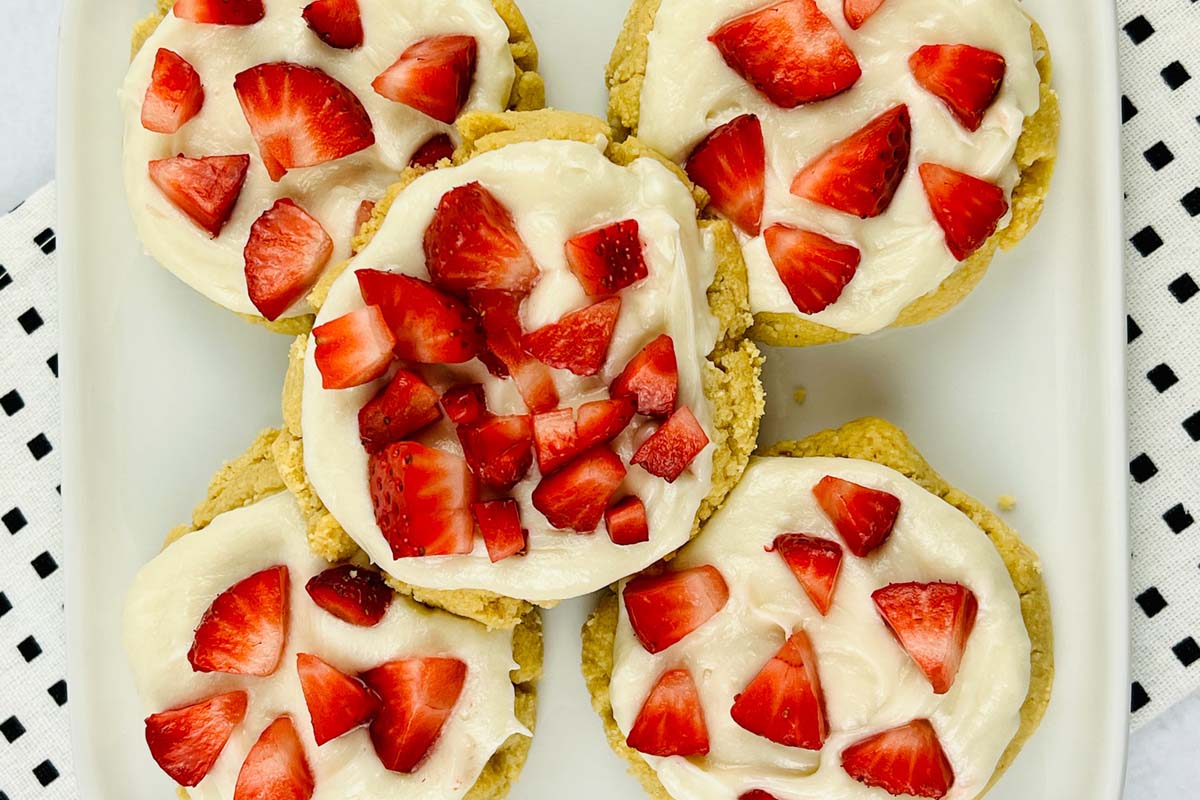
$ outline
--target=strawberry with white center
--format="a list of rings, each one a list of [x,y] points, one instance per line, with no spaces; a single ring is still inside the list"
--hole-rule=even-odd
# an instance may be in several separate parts
[[[556,322],[525,335],[522,340],[523,349],[549,366],[568,370],[580,376],[597,375],[604,365],[621,306],[621,299],[614,297],[569,313]]]
[[[798,533],[788,533],[777,536],[770,549],[778,553],[795,576],[818,611],[823,615],[827,615],[832,607],[833,595],[844,556],[841,546],[830,540]]]
[[[313,796],[315,781],[293,721],[284,715],[271,723],[263,732],[247,756],[238,777],[233,796],[235,800],[309,800]]]
[[[703,755],[709,751],[708,735],[695,684],[690,674],[684,668],[665,672],[648,696],[626,741],[628,746],[640,752],[659,757]]]
[[[725,606],[729,596],[728,587],[719,570],[709,565],[678,572],[668,572],[655,576],[638,576],[628,582],[621,593],[632,629],[644,648],[651,653],[658,653],[680,641],[709,620]]]
[[[475,313],[457,300],[445,294],[426,282],[406,276],[372,270],[366,270],[356,273],[364,302],[379,307],[396,341],[396,354],[399,358],[420,363],[439,364],[459,363],[471,360],[479,353],[483,345],[479,319]]]
[[[945,235],[946,245],[955,258],[962,261],[979,249],[995,231],[1001,218],[1008,212],[1009,206],[1002,189],[994,184],[971,175],[935,163],[925,163],[920,166],[920,177],[933,214]]]
[[[476,65],[478,45],[474,37],[463,35],[442,35],[416,42],[405,50],[394,64],[377,77],[373,84],[375,91],[390,100],[408,105],[444,123],[453,123],[470,94]]]
[[[463,458],[411,442],[398,442],[369,457],[369,480],[377,522],[390,546],[394,558],[416,557],[470,553],[473,547],[474,527],[469,508],[475,494],[475,480]]]
[[[761,123],[754,115],[742,115],[713,131],[692,152],[685,165],[688,176],[709,194],[712,207],[721,214],[727,217],[745,233],[752,236],[759,233],[764,204],[766,158]]]
[[[881,788],[893,795],[908,795],[927,798],[944,798],[954,785],[954,771],[942,748],[933,725],[927,720],[919,719],[902,726],[879,733],[856,743],[842,753],[842,768],[856,780],[868,786]]]
[[[405,774],[415,771],[434,746],[462,693],[469,668],[461,660],[446,658],[411,658],[390,662],[370,670],[362,677],[381,700],[381,707],[370,727],[371,740],[381,761],[387,769]]]
[[[147,90],[141,113],[142,126],[150,131],[166,134],[173,134],[200,112],[204,99],[204,91],[200,77],[190,63],[174,52],[161,47],[157,52],[151,84]]]
[[[730,713],[736,723],[751,732],[782,745],[812,750],[820,750],[829,732],[829,728],[817,665],[817,658],[810,640],[803,631],[798,631],[789,638],[779,650],[735,699]]]
[[[360,681],[343,673],[317,656],[301,653],[297,657],[296,668],[312,721],[314,738],[318,747],[370,721],[378,713],[379,703]]]
[[[267,320],[274,321],[304,296],[319,277],[333,252],[333,242],[319,222],[288,198],[278,201],[253,224],[244,252],[247,289],[252,302]]]
[[[909,65],[916,80],[924,87],[941,100],[967,130],[978,131],[985,114],[999,94],[1005,71],[1004,58],[1000,54],[968,45],[928,45],[920,48],[909,57]]]
[[[187,787],[195,786],[206,776],[221,753],[233,732],[245,717],[248,700],[245,691],[235,691],[216,696],[187,706],[153,714],[145,720],[147,746],[156,763],[179,785]]]
[[[212,237],[218,236],[232,214],[242,189],[250,162],[249,155],[211,156],[195,159],[181,156],[149,162],[148,172],[150,179],[175,206]]]
[[[849,282],[853,279],[861,260],[861,252],[852,245],[834,241],[820,234],[780,224],[772,226],[765,231],[764,238],[769,256],[797,309],[805,313],[818,313],[836,302]]]
[[[346,389],[367,383],[383,375],[391,362],[396,342],[381,310],[373,305],[364,307],[313,329],[316,364],[322,376],[323,385],[329,389]]]
[[[963,585],[939,583],[908,583],[892,584],[874,592],[872,597],[881,616],[906,651],[929,680],[936,694],[945,694],[950,690],[958,673],[967,644],[976,620],[978,604],[974,594]]]
[[[269,676],[277,669],[283,652],[288,628],[289,574],[286,566],[277,566],[254,574],[242,580],[215,598],[196,628],[188,660],[196,672],[220,672],[240,675]]]
[[[255,24],[265,17],[264,0],[176,0],[171,11],[177,18],[201,24],[242,26]]]

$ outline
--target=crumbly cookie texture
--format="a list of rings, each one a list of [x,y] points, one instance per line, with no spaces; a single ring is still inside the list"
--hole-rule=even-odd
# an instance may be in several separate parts
[[[275,464],[273,449],[284,431],[268,428],[260,433],[245,452],[222,466],[212,477],[205,499],[194,509],[191,521],[173,529],[167,536],[164,547],[184,536],[202,531],[220,514],[250,505],[287,488]],[[510,673],[515,692],[514,708],[517,719],[532,732],[536,725],[537,684],[543,673],[543,646],[542,621],[539,612],[531,609],[520,618],[513,631],[513,658],[517,666]],[[506,796],[525,764],[532,738],[514,734],[489,759],[473,787],[464,795],[464,800],[497,800]],[[189,799],[186,790],[181,787],[176,790],[182,800]]]
[[[979,797],[983,796],[1005,772],[1040,723],[1050,700],[1054,671],[1052,618],[1049,599],[1038,555],[1019,538],[1018,534],[983,504],[947,483],[925,460],[902,431],[883,419],[866,418],[795,441],[784,442],[759,450],[759,456],[812,457],[839,457],[869,460],[894,469],[964,513],[988,536],[1004,561],[1020,599],[1022,614],[1031,642],[1031,670],[1029,691],[1020,711],[1020,727],[1003,754],[990,781]],[[618,621],[618,600],[615,592],[607,592],[582,629],[582,671],[596,712],[601,716],[609,743],[615,752],[630,763],[630,771],[655,800],[672,800],[653,770],[639,754],[627,746],[613,716],[609,689],[614,667],[613,649]]]
[[[1026,120],[1014,154],[1021,175],[1010,197],[1011,221],[961,264],[938,287],[905,307],[892,327],[916,326],[942,315],[963,300],[982,279],[998,248],[1011,249],[1033,228],[1041,214],[1055,164],[1060,117],[1057,93],[1051,88],[1052,66],[1048,43],[1040,26],[1031,18],[1031,38],[1034,52],[1040,54],[1037,64],[1040,81],[1040,104],[1038,110]],[[619,138],[636,135],[640,116],[640,99],[648,61],[649,39],[662,0],[634,0],[612,54],[606,73],[606,81],[610,91],[608,113],[611,126]],[[774,346],[807,346],[847,340],[854,335],[812,322],[795,314],[761,312],[755,315],[750,337]]]
[[[714,406],[714,456],[713,487],[698,510],[693,529],[693,536],[738,482],[755,447],[765,400],[760,378],[763,358],[756,345],[744,337],[751,324],[746,269],[732,226],[721,220],[701,220],[701,228],[710,235],[717,263],[715,277],[707,292],[711,311],[721,325],[722,334],[704,369],[704,390]],[[306,335],[293,342],[282,396],[284,428],[272,447],[279,470],[289,489],[295,494],[308,521],[310,543],[316,553],[333,562],[353,556],[360,549],[322,504],[305,473],[300,420]],[[451,161],[459,165],[474,156],[514,143],[550,139],[588,142],[611,141],[611,130],[602,120],[583,114],[550,110],[493,114],[478,112],[463,115],[457,124],[464,140]],[[420,601],[475,620],[491,627],[512,627],[534,607],[530,602],[481,590],[432,590],[409,585],[389,577],[389,583],[398,591]],[[408,169],[380,201],[355,240],[355,253],[364,248],[379,228],[397,194],[428,169]],[[607,147],[606,156],[624,166],[643,155],[670,163],[635,140]],[[308,299],[316,309],[323,303],[333,279],[348,267],[348,261],[331,271],[332,277],[319,283]]]

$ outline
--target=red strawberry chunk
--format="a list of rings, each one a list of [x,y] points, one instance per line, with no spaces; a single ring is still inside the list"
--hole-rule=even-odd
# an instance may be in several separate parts
[[[509,210],[479,182],[472,182],[452,189],[442,196],[424,236],[423,243],[427,266],[433,282],[447,291],[458,294],[471,291],[492,289],[519,294],[529,293],[539,277],[539,270],[518,231]]]
[[[353,49],[363,45],[364,35],[358,0],[316,0],[304,8],[302,15],[309,27],[329,46],[340,49]]]
[[[419,375],[405,370],[398,370],[384,389],[359,410],[358,417],[361,441],[368,452],[374,452],[389,444],[402,440],[419,430],[441,418],[438,395]]]
[[[970,131],[978,130],[986,113],[999,93],[1006,69],[1006,62],[1000,54],[968,45],[924,45],[909,57],[910,70],[919,84],[942,101],[964,128]]]
[[[709,39],[718,49],[727,64],[778,107],[789,108],[835,96],[853,86],[862,74],[854,53],[813,0],[783,0],[764,8],[742,15],[722,25]]]
[[[383,700],[380,710],[370,727],[370,737],[377,755],[386,769],[402,773],[412,773],[433,749],[457,703],[466,680],[468,668],[464,662],[450,658],[409,658],[389,662],[367,672],[362,676],[367,684]]]
[[[565,249],[567,263],[590,297],[608,296],[630,286],[647,277],[648,270],[643,253],[643,245],[639,236],[639,226],[636,220],[625,220],[594,230],[576,235],[567,241]]]
[[[832,240],[820,234],[777,223],[767,229],[764,238],[769,256],[795,305],[801,313],[814,314],[837,302],[846,285],[854,278],[861,259],[861,253],[856,247]]]
[[[329,568],[310,579],[306,585],[306,591],[316,605],[337,618],[349,624],[362,627],[373,627],[383,619],[392,602],[395,593],[387,585],[379,572],[373,569],[347,564]]]
[[[300,684],[310,716],[315,741],[318,746],[337,738],[371,720],[378,711],[378,701],[360,681],[343,673],[318,657],[301,652],[297,657],[297,668]]]
[[[483,421],[488,415],[485,392],[483,386],[479,384],[468,384],[452,387],[441,397],[441,404],[446,414],[456,425],[472,425]]]
[[[313,794],[315,782],[304,752],[304,748],[290,716],[281,716],[265,729],[246,757],[238,776],[234,791],[234,800],[309,800]]]
[[[314,328],[312,334],[316,342],[315,361],[321,376],[324,389],[346,389],[380,378],[387,370],[393,359],[394,338],[379,306],[369,305]]]
[[[684,167],[690,179],[709,194],[711,206],[747,234],[753,236],[759,233],[764,204],[766,156],[761,124],[756,116],[748,114],[738,117],[714,130],[692,152]]]
[[[892,532],[900,507],[900,499],[886,492],[870,488],[831,476],[826,476],[811,489],[819,504],[855,556],[865,557],[884,544]]]
[[[777,536],[768,551],[778,552],[821,615],[827,615],[832,607],[832,600],[843,559],[843,548],[833,541],[799,533],[788,533]]]
[[[641,500],[635,496],[629,496],[605,511],[605,524],[610,538],[616,545],[630,545],[649,541],[649,530],[645,506]]]
[[[177,18],[205,24],[238,25],[251,25],[262,19],[266,15],[262,0],[176,0],[173,7],[173,13]]]
[[[478,316],[460,301],[440,291],[428,282],[402,274],[363,269],[355,272],[365,303],[379,306],[396,341],[395,352],[399,358],[420,363],[437,364],[463,363],[477,356],[484,344]]]
[[[697,689],[689,672],[685,669],[676,669],[664,673],[652,689],[640,710],[626,741],[628,746],[642,753],[661,757],[703,755],[709,752],[708,733]]]
[[[530,411],[536,414],[554,409],[560,403],[550,368],[526,353],[521,343],[521,325],[519,317],[520,299],[508,293],[496,291],[478,291],[470,293],[470,303],[481,315],[489,352],[489,359],[503,366],[516,383],[523,399]],[[489,370],[497,374],[496,364],[489,364]]]
[[[490,560],[494,563],[509,557],[526,552],[528,541],[528,532],[522,528],[518,505],[514,499],[501,499],[472,504],[472,512],[483,536]]]
[[[580,445],[585,449],[600,444],[608,443],[622,433],[633,418],[635,411],[632,401],[626,398],[587,402],[580,406],[577,413],[577,434]]]
[[[554,411],[538,414],[533,417],[533,429],[536,455],[540,471],[544,475],[549,475],[568,462],[583,450],[579,445],[574,411],[569,408],[562,408]]]
[[[437,134],[429,139],[416,150],[410,160],[410,166],[430,168],[435,166],[438,162],[452,157],[454,150],[454,146],[448,134]]]
[[[374,144],[375,138],[370,118],[359,100],[350,89],[317,68],[282,62],[257,65],[235,76],[234,88],[252,134],[259,146],[263,162],[272,180],[278,181],[291,169],[318,165],[350,155]]]
[[[597,375],[604,365],[620,311],[621,301],[619,297],[612,297],[587,307],[567,314],[558,321],[523,336],[522,344],[526,351],[551,367],[566,369],[579,376]]]
[[[204,102],[204,91],[198,74],[191,64],[176,53],[166,48],[161,48],[157,51],[150,84],[143,100],[140,123],[149,131],[166,134],[175,133],[187,122],[198,114]]]
[[[930,681],[936,694],[946,694],[952,687],[976,619],[978,604],[974,594],[967,588],[958,584],[937,582],[933,583],[901,583],[889,585],[874,592],[872,597],[878,611],[902,646]]]
[[[387,99],[407,105],[443,123],[453,123],[469,98],[475,73],[478,47],[475,38],[467,35],[443,35],[424,39],[408,47],[397,60],[375,79],[372,85],[376,92]]]
[[[619,457],[606,447],[599,446],[582,454],[569,464],[551,475],[543,477],[532,493],[533,506],[544,515],[552,526],[558,529],[571,529],[585,534],[595,530],[627,472]]]
[[[854,133],[833,145],[808,163],[796,176],[790,188],[791,193],[812,202],[863,218],[875,217],[887,210],[905,174],[911,147],[911,124],[907,106],[899,105],[881,114]]]
[[[282,655],[288,631],[289,575],[287,566],[276,566],[258,572],[242,580],[216,597],[201,619],[188,654],[188,660],[195,672],[217,672],[264,677],[274,673]]]
[[[368,462],[369,485],[377,523],[390,546],[394,558],[419,557],[470,553],[474,543],[474,528],[469,507],[475,496],[475,481],[465,460],[452,454],[411,442],[398,442],[370,455]]]
[[[981,247],[995,231],[1001,218],[1008,212],[1009,206],[1003,189],[982,179],[933,163],[920,164],[919,172],[933,215],[944,232],[947,247],[958,261],[963,261]]]
[[[738,800],[777,800],[779,799],[764,790],[760,789],[753,789],[739,795]]]
[[[885,0],[843,0],[843,15],[848,25],[855,30],[859,29],[882,5]]]
[[[820,750],[830,730],[813,647],[805,631],[796,631],[735,699],[731,712],[732,719],[744,729],[782,745],[812,750]]]
[[[611,385],[610,393],[613,398],[629,398],[636,402],[637,412],[644,415],[665,419],[674,412],[678,391],[678,370],[673,341],[669,335],[661,334],[632,359]]]
[[[925,719],[917,719],[905,725],[872,735],[846,748],[842,754],[842,768],[854,779],[868,786],[880,788],[894,795],[908,795],[926,798],[944,798],[954,784],[954,772],[931,723]]]
[[[307,294],[320,276],[333,251],[333,241],[319,222],[291,200],[283,197],[260,216],[251,227],[249,238],[244,250],[245,275],[250,299],[266,319],[273,321]]]
[[[213,156],[196,159],[179,156],[149,162],[148,171],[151,180],[175,207],[215,238],[228,221],[242,189],[250,161],[248,155]]]
[[[728,587],[720,572],[710,564],[698,567],[654,575],[643,574],[633,578],[625,585],[622,595],[634,634],[649,653],[658,653],[678,642],[705,623],[725,606],[729,596]]]
[[[467,462],[474,473],[485,486],[500,490],[509,490],[525,477],[533,461],[533,430],[531,418],[526,415],[492,417],[475,425],[458,427],[458,434]]]
[[[645,441],[634,454],[631,463],[642,466],[645,470],[670,482],[674,482],[690,465],[709,443],[709,438],[690,410],[683,405]]]
[[[245,717],[249,696],[243,691],[235,691],[215,696],[197,703],[151,715],[145,721],[145,736],[151,755],[162,770],[180,786],[189,787],[197,785],[208,773],[219,756],[235,728]]]

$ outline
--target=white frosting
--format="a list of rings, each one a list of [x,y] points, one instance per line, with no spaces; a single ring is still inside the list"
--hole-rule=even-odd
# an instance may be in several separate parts
[[[645,651],[635,637],[622,604],[614,649],[615,667],[610,689],[615,719],[627,735],[652,685],[666,669],[685,665],[698,685],[710,738],[711,751],[705,759],[644,757],[673,796],[690,800],[731,800],[749,789],[762,788],[782,800],[854,800],[889,796],[855,781],[841,769],[841,751],[866,736],[920,718],[931,719],[956,775],[948,800],[970,800],[982,792],[1019,724],[1019,713],[1030,682],[1030,644],[1017,595],[1003,561],[985,533],[958,510],[891,469],[864,460],[770,458],[753,461],[741,483],[699,536],[670,563],[673,570],[710,563],[719,569],[730,587],[730,600],[720,612],[682,640],[656,656]],[[893,534],[882,548],[863,560],[846,551],[830,614],[822,618],[778,553],[764,551],[780,533],[797,532],[842,541],[809,489],[828,474],[889,492],[902,500]],[[935,695],[927,679],[890,633],[875,609],[870,593],[892,582],[956,581],[970,588],[979,602],[978,615],[955,682],[948,694]],[[821,753],[779,745],[740,728],[728,713],[734,700],[795,629],[805,629],[814,646],[831,732]]]
[[[139,572],[130,590],[124,611],[124,643],[137,688],[148,713],[154,713],[234,690],[247,690],[250,702],[244,722],[238,725],[206,779],[188,793],[193,800],[228,800],[245,757],[267,725],[282,714],[291,715],[316,782],[314,800],[397,797],[439,799],[462,797],[474,784],[487,760],[513,734],[530,735],[514,715],[514,689],[508,674],[514,668],[511,631],[489,631],[474,622],[423,607],[397,595],[383,620],[374,628],[357,627],[341,621],[316,606],[305,593],[305,583],[329,565],[308,551],[304,521],[291,495],[286,492],[216,518],[207,528],[173,543]],[[317,748],[296,670],[296,654],[303,652],[316,655],[350,675],[398,658],[433,655],[458,658],[469,666],[461,697],[427,760],[411,776],[387,771],[375,755],[366,728],[356,729]],[[187,658],[195,627],[217,594],[259,570],[284,564],[290,572],[290,616],[286,647],[278,670],[268,678],[193,672]]]
[[[766,0],[721,0],[698,4],[689,0],[663,0],[651,32],[647,73],[641,94],[638,138],[681,162],[711,130],[743,113],[753,112],[762,122],[767,158],[766,189],[763,229],[777,222],[816,231],[836,240],[854,243],[862,251],[862,263],[837,302],[806,319],[850,333],[869,333],[890,325],[906,305],[935,288],[958,267],[930,210],[917,171],[921,162],[933,161],[994,182],[1010,193],[1020,175],[1012,157],[1025,120],[1039,107],[1039,83],[1028,18],[1014,0],[888,0],[857,32],[849,28],[842,15],[842,0],[816,0],[854,52],[864,74],[850,90],[834,98],[788,110],[775,106],[727,66],[707,37],[726,21],[766,5]],[[900,102],[907,104],[912,120],[912,148],[906,175],[886,213],[866,221],[796,197],[788,191],[794,177],[811,159]],[[922,88],[912,76],[906,60],[920,45],[965,43],[1000,53],[1007,63],[1002,90],[976,133],[965,131],[937,97]],[[752,311],[799,314],[769,257],[762,236],[751,238],[740,233],[748,268]]]
[[[456,186],[479,180],[512,212],[519,232],[541,270],[541,279],[522,308],[524,330],[534,330],[589,302],[565,261],[564,241],[583,230],[631,218],[639,223],[649,277],[620,293],[622,308],[604,369],[596,377],[580,378],[564,370],[552,370],[562,407],[607,398],[607,387],[628,361],[656,336],[667,332],[674,340],[679,370],[679,404],[688,406],[706,431],[712,432],[713,410],[703,391],[702,370],[718,336],[718,323],[708,310],[706,291],[715,274],[714,260],[695,221],[695,206],[687,189],[665,166],[651,159],[641,159],[623,169],[602,156],[603,143],[542,142],[517,144],[473,158],[462,166],[428,173],[402,191],[372,242],[354,259],[353,268],[388,269],[428,279],[421,241],[441,195]],[[376,522],[367,483],[367,455],[360,442],[356,412],[385,385],[383,380],[343,391],[323,390],[311,343],[305,361],[302,415],[305,463],[309,479],[328,510],[379,566],[406,583],[438,589],[474,588],[535,601],[555,601],[588,593],[648,565],[687,542],[699,504],[710,490],[713,446],[709,445],[673,484],[631,466],[622,488],[644,500],[648,514],[650,541],[630,546],[613,545],[602,525],[594,535],[555,530],[532,505],[531,494],[540,479],[536,464],[512,492],[530,535],[528,554],[491,564],[481,537],[471,555],[395,559]],[[466,364],[422,371],[439,392],[459,382],[484,383],[490,411],[499,414],[528,414],[512,380],[494,380],[477,359]],[[317,319],[318,325],[363,305],[356,278],[350,270],[336,281]],[[626,465],[649,432],[648,420],[638,416],[612,446]],[[418,437],[428,445],[461,454],[452,423],[444,419]]]
[[[378,95],[370,85],[413,42],[438,34],[469,33],[479,42],[476,75],[465,110],[499,111],[506,107],[516,72],[508,45],[509,30],[488,0],[360,0],[365,44],[350,51],[325,46],[300,15],[310,0],[266,0],[266,18],[251,26],[199,25],[168,15],[134,58],[120,94],[125,120],[124,168],[127,197],[138,233],[149,254],[202,294],[233,311],[260,317],[248,296],[244,274],[243,251],[252,223],[280,197],[291,198],[321,223],[336,244],[330,265],[349,256],[356,214],[362,200],[379,198],[408,163],[416,149],[435,134],[453,129],[407,106]],[[253,66],[276,61],[287,61],[320,68],[355,92],[372,120],[376,144],[357,153],[317,166],[290,170],[277,184],[269,179],[233,87],[235,75]],[[213,239],[174,206],[148,178],[147,162],[182,154],[192,157],[249,153],[252,162],[239,199],[219,238]],[[201,112],[172,136],[145,131],[140,122],[141,107],[159,47],[176,51],[198,71],[206,95]],[[312,311],[302,300],[284,315],[295,316]]]

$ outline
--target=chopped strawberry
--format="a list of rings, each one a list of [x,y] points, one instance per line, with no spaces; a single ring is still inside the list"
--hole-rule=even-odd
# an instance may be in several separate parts
[[[453,123],[469,98],[475,73],[478,47],[474,37],[466,35],[441,35],[422,40],[408,47],[397,60],[375,79],[372,85],[376,92],[387,99],[407,105],[443,123]]]
[[[365,302],[379,306],[396,341],[395,352],[399,358],[420,363],[437,364],[463,363],[476,357],[484,345],[479,318],[472,310],[458,300],[440,291],[428,282],[406,275],[363,268],[355,273]]]
[[[247,755],[238,775],[234,791],[234,800],[310,800],[314,790],[314,778],[304,752],[303,745],[290,717],[281,716],[265,729]]]
[[[472,512],[483,536],[490,560],[494,563],[514,555],[522,554],[526,551],[528,542],[528,532],[522,529],[518,505],[514,499],[502,499],[472,504]]]
[[[978,130],[986,113],[999,93],[1006,69],[1006,62],[1000,54],[968,45],[924,45],[909,57],[910,70],[919,84],[942,101],[965,129],[971,131]]]
[[[651,653],[661,652],[682,639],[701,626],[724,607],[729,597],[728,587],[720,572],[710,564],[685,570],[665,572],[659,575],[638,575],[627,583],[622,594],[631,625],[636,636],[646,650]]]
[[[262,570],[240,581],[216,597],[203,616],[194,633],[194,639],[188,654],[188,660],[195,672],[217,672],[264,677],[274,674],[284,649],[288,629],[289,575],[287,566],[277,566]]]
[[[557,321],[524,336],[521,342],[526,351],[551,367],[566,369],[579,376],[597,375],[604,365],[620,311],[621,298],[614,296],[579,310],[568,313]]]
[[[738,800],[777,800],[779,799],[764,790],[760,789],[753,789],[739,795]]]
[[[613,398],[630,398],[636,402],[638,414],[665,419],[674,412],[678,391],[678,370],[673,341],[669,335],[661,334],[632,359],[611,385],[610,393]]]
[[[778,552],[821,615],[827,615],[832,607],[832,599],[842,564],[843,551],[841,546],[830,540],[798,533],[788,533],[777,536],[768,551]]]
[[[567,408],[563,408],[533,416],[533,431],[535,443],[535,450],[540,472],[544,475],[549,475],[568,462],[583,450],[579,444],[574,410]]]
[[[930,681],[935,694],[946,694],[953,684],[976,619],[978,604],[974,594],[962,585],[942,582],[914,583],[891,584],[876,591],[872,595],[876,608],[902,646]]]
[[[329,46],[340,49],[353,49],[363,45],[364,35],[358,0],[315,0],[303,9],[302,15],[309,27]]]
[[[637,220],[623,220],[598,229],[576,235],[567,241],[565,251],[568,265],[590,297],[608,296],[630,286],[647,277],[648,272]]]
[[[358,418],[361,441],[368,452],[377,451],[388,444],[405,439],[417,431],[441,418],[438,395],[418,374],[400,369],[390,380],[387,386],[359,410]]]
[[[393,600],[394,592],[384,581],[380,573],[374,569],[347,564],[329,568],[311,578],[306,585],[306,591],[316,605],[337,618],[349,624],[362,627],[373,627],[383,619]]]
[[[176,0],[173,7],[173,13],[177,18],[205,24],[238,25],[251,25],[261,20],[266,15],[262,0]]]
[[[550,368],[526,353],[521,343],[521,325],[519,317],[520,299],[506,292],[492,291],[477,291],[470,294],[470,303],[481,315],[490,357],[501,364],[514,380],[527,407],[535,414],[551,410],[558,406],[559,400]],[[488,367],[496,374],[495,364]]]
[[[288,198],[281,198],[253,223],[244,252],[244,270],[250,299],[266,319],[273,321],[303,297],[314,285],[333,252],[333,241],[319,222]]]
[[[629,747],[646,754],[660,757],[702,755],[709,752],[708,734],[697,689],[689,672],[685,669],[674,669],[663,674],[652,689],[639,711],[626,742]]]
[[[381,709],[370,727],[370,737],[377,755],[386,769],[403,773],[412,773],[434,747],[461,694],[468,672],[467,664],[459,660],[450,658],[407,658],[386,663],[367,672],[362,676],[367,684],[382,700]]]
[[[682,406],[637,449],[630,464],[641,465],[645,470],[668,481],[673,483],[704,449],[709,443],[710,439],[687,406]]]
[[[784,0],[743,15],[723,24],[709,39],[717,47],[728,66],[751,84],[777,106],[789,108],[835,96],[854,85],[862,73],[854,53],[813,0]]]
[[[894,795],[908,795],[933,799],[945,797],[955,782],[953,768],[941,746],[932,724],[927,719],[918,719],[904,725],[872,735],[846,748],[842,753],[842,767],[851,777],[867,786],[880,788]]]
[[[282,62],[257,65],[235,76],[234,88],[252,134],[259,146],[263,162],[272,180],[278,181],[291,169],[318,165],[350,155],[374,144],[375,138],[371,121],[360,101],[350,89],[317,68]]]
[[[709,194],[711,206],[749,235],[755,236],[759,233],[764,204],[766,156],[761,124],[757,116],[745,114],[714,130],[693,151],[684,166],[689,178]]]
[[[469,508],[475,497],[475,481],[465,459],[452,454],[411,442],[397,442],[369,456],[368,463],[369,486],[377,523],[389,544],[394,558],[419,557],[470,553],[474,544],[474,527]]]
[[[316,342],[315,361],[322,376],[322,384],[325,389],[344,389],[360,385],[381,377],[392,363],[395,340],[381,310],[376,305],[369,305],[314,328],[312,334]]]
[[[157,52],[150,84],[144,96],[141,113],[141,123],[146,130],[166,134],[173,134],[199,113],[204,101],[204,91],[198,74],[191,64],[176,53],[166,48],[160,48]]]
[[[488,415],[485,392],[483,386],[479,384],[467,384],[453,387],[442,396],[441,403],[446,414],[456,425],[472,425],[483,421]]]
[[[816,203],[863,218],[875,217],[887,210],[904,176],[908,164],[911,142],[911,125],[907,106],[899,105],[877,116],[853,134],[833,145],[810,161],[796,176],[790,188],[792,194]]]
[[[815,314],[836,302],[846,286],[854,277],[861,259],[861,252],[854,246],[835,241],[815,232],[799,229],[783,224],[775,224],[765,231],[764,238],[769,256],[797,309],[805,314]]]
[[[882,6],[884,0],[843,0],[843,14],[847,23],[852,29],[857,30]]]
[[[540,274],[531,254],[517,230],[511,213],[491,192],[477,181],[453,188],[442,196],[424,236],[423,244],[427,267],[433,282],[447,291],[458,294],[471,291],[492,289],[524,295],[532,289]]]
[[[509,490],[525,477],[533,461],[533,427],[529,415],[493,416],[478,424],[458,427],[458,434],[467,462],[474,473],[485,486],[500,490]]]
[[[826,476],[813,487],[812,491],[822,509],[831,520],[852,553],[859,557],[865,557],[884,544],[892,532],[900,507],[900,499],[884,491],[873,489],[831,476]]]
[[[585,534],[595,530],[626,474],[626,470],[619,457],[605,446],[598,446],[584,453],[569,464],[551,475],[543,477],[532,494],[532,503],[547,519],[552,526],[559,529],[571,529]]]
[[[452,157],[454,150],[454,146],[448,134],[436,134],[419,147],[410,159],[410,166],[430,168],[435,166],[438,162]]]
[[[830,730],[814,652],[808,636],[802,631],[796,631],[735,699],[731,712],[732,719],[743,728],[778,744],[812,750],[820,750]]]
[[[232,691],[200,702],[151,715],[145,721],[145,736],[151,755],[162,770],[180,786],[191,787],[196,785],[206,776],[221,753],[236,726],[242,722],[247,709],[248,697],[245,691]]]
[[[579,444],[585,449],[596,445],[608,443],[622,433],[633,418],[635,411],[634,403],[626,398],[587,402],[580,406],[577,412],[577,432]]]
[[[933,215],[944,232],[947,247],[958,261],[964,260],[980,248],[995,231],[1001,218],[1007,213],[1009,207],[1003,189],[992,183],[938,164],[924,162],[918,169]]]
[[[174,206],[214,237],[218,236],[231,215],[240,194],[250,162],[249,155],[212,156],[196,159],[180,156],[148,162],[149,177]]]
[[[376,202],[371,200],[362,200],[356,212],[353,234],[357,235],[363,226],[370,221],[374,213],[376,206]]]
[[[297,668],[300,684],[310,716],[315,742],[319,746],[371,721],[378,709],[378,702],[360,681],[343,673],[320,658],[306,653],[299,653],[297,657]]]
[[[610,538],[616,545],[630,545],[649,541],[649,531],[646,510],[642,501],[637,496],[629,496],[606,510],[604,515],[606,527]]]

